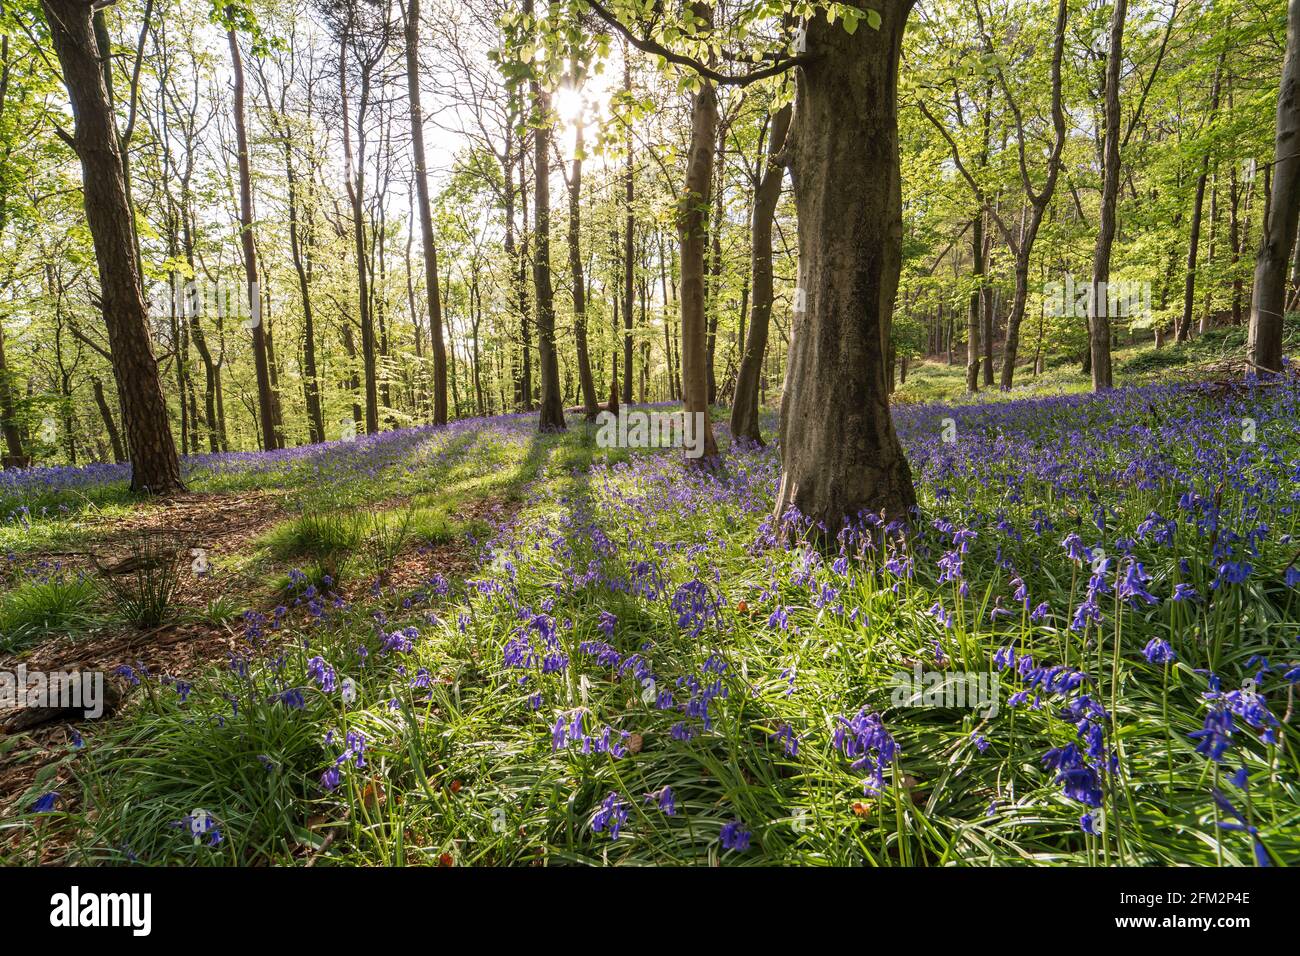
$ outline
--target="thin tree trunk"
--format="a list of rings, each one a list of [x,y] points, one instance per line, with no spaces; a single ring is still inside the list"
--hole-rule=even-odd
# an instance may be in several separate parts
[[[583,181],[584,141],[584,119],[581,115],[576,119],[575,150],[569,187],[568,224],[568,254],[573,290],[574,332],[580,391],[586,417],[594,421],[599,411],[599,404],[590,362],[586,318],[586,294],[584,270],[581,252],[581,198]]]
[[[633,317],[635,272],[634,253],[634,237],[635,221],[633,209],[634,196],[633,131],[629,124],[626,137],[626,164],[624,176],[625,223],[624,228],[623,307],[624,334],[623,339],[623,403],[631,405],[633,388]],[[624,94],[630,97],[632,89],[630,58],[625,47]]]
[[[253,229],[251,174],[245,114],[245,85],[242,58],[236,31],[232,26],[227,32],[232,65],[234,100],[233,108],[238,157],[241,244],[245,270],[247,299],[249,304],[263,449],[274,450],[281,447],[278,418],[276,414],[267,353],[266,330],[263,321]]]
[[[772,229],[785,171],[783,155],[793,109],[788,103],[773,117],[769,138],[766,165],[754,197],[751,226],[751,273],[752,297],[748,333],[738,373],[730,425],[733,437],[763,444],[759,420],[759,388],[769,331],[773,299],[773,264]]]
[[[1055,193],[1066,136],[1062,91],[1062,67],[1065,33],[1068,14],[1067,0],[1059,0],[1054,33],[1051,73],[1051,109],[1053,125],[1053,142],[1048,164],[1048,174],[1041,191],[1035,193],[1029,180],[1027,163],[1021,166],[1022,180],[1030,206],[1029,219],[1015,249],[1015,286],[1011,310],[1007,320],[1000,383],[1001,390],[1009,390],[1013,385],[1020,332],[1028,301],[1030,258],[1046,211]],[[1022,135],[1019,141],[1020,153],[1023,163],[1025,146]]]
[[[1210,171],[1210,156],[1208,150],[1202,159],[1201,170],[1196,184],[1191,217],[1189,243],[1185,278],[1183,311],[1176,330],[1175,341],[1182,342],[1190,339],[1194,306],[1199,245],[1205,193]],[[1219,106],[1221,76],[1226,50],[1220,54],[1213,81],[1211,99],[1211,111],[1208,122],[1212,122]]]
[[[1091,372],[1094,392],[1113,387],[1111,353],[1111,328],[1108,291],[1112,250],[1117,228],[1117,206],[1121,180],[1120,160],[1121,118],[1120,85],[1123,56],[1123,38],[1128,0],[1115,0],[1111,19],[1105,76],[1104,109],[1103,172],[1099,230],[1094,252],[1090,317],[1090,339]]]
[[[417,191],[427,295],[429,302],[430,327],[434,366],[433,424],[445,424],[447,420],[447,353],[444,336],[436,247],[433,229],[426,163],[421,99],[419,58],[420,0],[410,0],[405,23],[405,46],[414,168]]]
[[[981,209],[972,223],[971,249],[973,261],[972,280],[975,284],[969,295],[967,331],[967,356],[966,387],[968,392],[975,393],[979,390],[983,322],[981,313],[982,295],[982,285],[985,270],[984,263],[985,244],[984,239],[984,213]]]

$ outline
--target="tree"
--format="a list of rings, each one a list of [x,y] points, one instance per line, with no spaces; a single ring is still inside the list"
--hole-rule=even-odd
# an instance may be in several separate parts
[[[73,109],[74,133],[62,135],[80,159],[84,207],[99,270],[100,304],[108,334],[113,370],[124,414],[124,422],[132,468],[132,491],[163,495],[185,489],[150,336],[134,227],[116,126],[101,64],[108,66],[94,34],[92,4],[86,0],[42,0],[45,17]]]
[[[420,222],[434,364],[434,424],[445,424],[447,420],[447,359],[439,285],[437,255],[427,177],[419,70],[420,0],[410,0],[405,15],[405,48],[414,170],[418,200],[418,216]]]
[[[780,108],[772,119],[769,133],[767,158],[755,192],[751,221],[751,276],[752,296],[747,337],[738,373],[730,425],[733,437],[763,444],[759,421],[759,387],[769,331],[773,299],[773,254],[772,229],[785,171],[785,147],[792,114],[792,105],[786,104]]]
[[[777,53],[768,65],[741,75],[725,74],[708,64],[634,32],[596,0],[587,0],[592,9],[640,48],[695,71],[702,79],[693,108],[687,187],[695,217],[701,215],[699,200],[708,198],[707,166],[716,124],[716,101],[710,94],[710,83],[749,84],[799,66],[789,154],[799,225],[799,291],[781,411],[782,474],[774,512],[783,517],[791,507],[830,530],[865,510],[907,521],[916,501],[910,470],[895,432],[888,404],[887,335],[901,268],[902,224],[898,145],[897,77],[903,37],[913,0],[882,0],[878,9],[858,0],[833,5],[839,24],[823,10],[806,23],[806,52],[793,57]],[[702,244],[699,283],[687,291],[688,250],[682,243],[683,384],[687,411],[704,410],[707,433],[707,396],[693,397],[689,378],[706,387],[706,371],[685,353],[703,333]],[[702,235],[687,229],[683,237],[702,243]]]
[[[583,176],[585,156],[585,118],[580,111],[574,121],[575,131],[575,144],[570,176],[567,181],[569,193],[567,247],[572,286],[575,349],[579,378],[579,387],[586,417],[593,421],[599,413],[599,401],[596,393],[590,360],[587,323],[586,282],[581,245]],[[575,89],[581,89],[581,79],[576,74],[572,79]]]
[[[535,221],[534,233],[533,271],[537,310],[540,386],[539,432],[563,431],[566,427],[562,397],[560,391],[558,361],[555,338],[555,314],[550,258],[550,125],[553,119],[549,92],[534,72],[529,81],[533,118],[534,171],[535,175],[534,198]],[[533,0],[524,0],[524,16],[530,18],[534,15]]]
[[[820,16],[807,26],[808,61],[800,66],[791,135],[790,164],[799,220],[799,284],[805,307],[795,320],[781,412],[782,477],[775,505],[779,516],[790,506],[834,532],[843,520],[867,511],[906,521],[916,503],[910,469],[896,434],[888,405],[886,340],[901,268],[902,225],[897,112],[897,76],[903,36],[913,0],[882,0],[877,11],[855,3],[873,28],[853,32]]]
[[[1289,0],[1287,42],[1277,112],[1272,195],[1261,245],[1257,256],[1249,333],[1249,360],[1257,370],[1280,373],[1282,361],[1283,323],[1289,255],[1300,225],[1300,0]]]
[[[1053,132],[1045,179],[1041,188],[1035,191],[1028,168],[1025,126],[1021,107],[1015,99],[1002,69],[998,67],[998,77],[1015,119],[1018,164],[1022,187],[1030,205],[1029,215],[1018,235],[1008,228],[999,215],[996,221],[1015,257],[1015,287],[1005,335],[1000,385],[1001,390],[1009,390],[1013,384],[1020,332],[1028,301],[1031,256],[1046,212],[1054,196],[1061,168],[1061,159],[1066,140],[1066,125],[1063,107],[1062,66],[1068,11],[1067,0],[1058,0],[1050,64],[1050,109]]]
[[[256,248],[253,230],[252,183],[246,118],[244,70],[238,35],[238,27],[253,28],[257,37],[256,24],[248,10],[233,4],[225,4],[218,14],[225,27],[231,56],[234,97],[233,108],[237,147],[240,231],[248,298],[257,384],[259,419],[264,450],[274,450],[284,445],[277,400],[272,387],[266,329],[263,315]]]
[[[709,414],[707,351],[705,260],[718,112],[716,90],[708,79],[699,79],[693,97],[691,112],[691,136],[687,155],[685,186],[677,208],[676,221],[680,245],[681,271],[680,294],[681,306],[684,407],[694,439],[702,449],[701,463],[711,463],[717,458],[718,452]],[[625,339],[624,402],[631,401],[630,333]],[[692,5],[693,16],[707,29],[711,24],[712,8],[703,2]],[[625,320],[630,330],[630,283],[625,306],[629,312]],[[630,255],[626,271],[631,272]]]

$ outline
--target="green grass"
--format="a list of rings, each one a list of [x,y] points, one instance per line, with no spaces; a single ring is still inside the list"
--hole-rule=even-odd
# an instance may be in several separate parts
[[[43,579],[24,580],[0,596],[0,650],[12,652],[51,637],[76,636],[87,632],[104,618],[99,609],[100,592],[92,580],[79,576],[58,575]]]

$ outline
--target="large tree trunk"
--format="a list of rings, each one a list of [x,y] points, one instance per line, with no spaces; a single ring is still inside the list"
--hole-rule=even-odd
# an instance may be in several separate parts
[[[706,298],[706,258],[715,140],[718,122],[717,95],[711,82],[702,81],[693,99],[690,142],[687,157],[685,189],[678,203],[677,220],[681,260],[682,381],[684,405],[691,437],[702,453],[696,462],[709,467],[717,459],[718,451],[709,415],[707,357]],[[694,6],[695,15],[711,22],[712,8],[697,2]],[[631,377],[625,367],[625,382]]]
[[[907,520],[916,501],[910,470],[896,434],[888,405],[884,339],[897,290],[903,250],[897,118],[897,73],[905,25],[913,0],[880,0],[880,29],[859,28],[853,35],[819,17],[808,24],[807,49],[815,58],[799,71],[790,156],[799,222],[799,285],[806,309],[795,317],[781,417],[783,473],[775,507],[778,518],[791,507],[835,533],[843,520],[867,511]]]
[[[267,352],[266,330],[263,320],[253,228],[251,173],[245,114],[245,88],[243,64],[237,34],[233,27],[226,31],[232,62],[234,99],[233,110],[236,135],[240,209],[240,230],[249,305],[258,396],[258,408],[264,450],[275,450],[283,445],[272,387]]]
[[[101,59],[94,35],[90,4],[76,0],[41,0],[71,102],[75,123],[74,146],[82,167],[84,210],[95,250],[101,289],[101,307],[107,328],[114,374],[125,417],[125,427],[132,466],[132,491],[159,494],[183,490],[180,467],[158,371],[149,336],[146,307],[137,260],[132,216],[126,189],[118,135],[101,68]]]
[[[431,207],[427,175],[421,101],[419,59],[420,0],[409,0],[405,29],[405,46],[411,130],[420,223],[434,365],[433,424],[445,424],[447,420],[447,358],[443,326],[436,248],[432,224]]]
[[[1120,84],[1123,56],[1122,47],[1128,0],[1115,0],[1110,27],[1105,77],[1104,106],[1103,174],[1099,229],[1094,254],[1089,332],[1092,382],[1095,391],[1109,389],[1113,386],[1111,352],[1111,329],[1108,288],[1111,263],[1111,253],[1116,233],[1117,206],[1120,187],[1120,155],[1121,121]]]
[[[752,298],[748,332],[738,373],[730,425],[734,439],[746,439],[761,445],[763,440],[759,423],[759,386],[769,332],[773,297],[773,262],[772,229],[785,171],[783,155],[793,109],[788,103],[773,117],[769,137],[766,167],[755,191],[751,227],[751,270]]]
[[[1258,371],[1281,372],[1284,306],[1288,261],[1300,218],[1300,0],[1290,0],[1286,58],[1284,63],[1277,114],[1274,175],[1266,227],[1256,263],[1249,335],[1249,358]]]
[[[584,142],[584,118],[580,116],[576,119],[575,150],[569,187],[568,226],[567,242],[569,263],[573,286],[574,331],[580,390],[586,416],[591,421],[599,414],[599,403],[594,384],[590,361],[586,320],[586,294],[584,270],[581,252],[581,199],[583,180]]]

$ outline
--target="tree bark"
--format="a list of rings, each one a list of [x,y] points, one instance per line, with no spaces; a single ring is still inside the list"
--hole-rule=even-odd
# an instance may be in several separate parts
[[[566,425],[559,376],[558,359],[555,338],[555,313],[550,258],[550,126],[552,119],[550,96],[535,77],[529,84],[533,101],[535,125],[533,132],[535,184],[534,189],[534,280],[537,310],[540,385],[539,432],[565,431]],[[532,0],[525,0],[525,11],[531,15],[533,7]]]
[[[977,393],[979,389],[983,322],[981,313],[983,280],[985,271],[984,212],[981,207],[972,223],[971,247],[973,263],[972,281],[976,283],[969,294],[967,334],[966,390],[970,393]]]
[[[759,386],[769,333],[773,296],[773,258],[772,229],[785,171],[784,152],[792,115],[792,107],[787,103],[772,119],[765,169],[755,191],[751,225],[751,274],[752,296],[748,332],[738,373],[730,425],[734,439],[746,439],[760,445],[764,444],[759,423]]]
[[[1120,183],[1120,156],[1121,120],[1120,85],[1123,55],[1123,38],[1128,0],[1115,0],[1111,19],[1105,76],[1104,107],[1103,174],[1099,229],[1094,254],[1089,331],[1092,379],[1094,391],[1106,390],[1113,386],[1111,354],[1111,328],[1108,290],[1112,250],[1117,228],[1116,218]]]
[[[1184,304],[1181,318],[1176,329],[1175,341],[1182,342],[1190,338],[1194,307],[1199,246],[1205,194],[1210,170],[1209,149],[1202,159],[1201,170],[1196,183],[1190,226],[1189,244],[1184,287]],[[1219,107],[1221,75],[1226,51],[1220,54],[1212,86],[1211,111],[1207,122],[1212,122]]]
[[[274,450],[283,445],[271,382],[267,351],[266,331],[263,319],[253,227],[251,172],[245,112],[245,84],[242,57],[236,31],[232,26],[227,32],[232,65],[234,126],[236,132],[240,211],[240,235],[249,302],[263,449]]]
[[[583,180],[584,144],[584,119],[580,114],[575,123],[575,151],[569,188],[568,225],[567,243],[569,263],[573,286],[574,331],[580,390],[586,417],[593,421],[600,411],[590,362],[586,318],[586,294],[584,270],[581,252],[581,199]]]
[[[447,355],[444,333],[435,239],[433,230],[426,161],[421,100],[419,60],[420,0],[409,0],[405,26],[405,47],[414,167],[413,173],[416,182],[430,323],[434,370],[433,422],[436,426],[447,422]]]
[[[1282,365],[1284,306],[1289,255],[1300,221],[1300,0],[1291,0],[1289,5],[1287,43],[1277,113],[1273,183],[1263,240],[1257,256],[1249,333],[1249,358],[1258,371],[1280,373]]]
[[[853,35],[819,17],[808,24],[807,46],[814,59],[799,69],[790,151],[790,165],[799,219],[799,285],[805,311],[795,317],[781,415],[782,476],[774,511],[779,519],[792,507],[835,533],[842,521],[868,511],[907,521],[916,502],[911,473],[893,425],[888,402],[883,334],[893,309],[902,259],[901,191],[898,140],[897,81],[903,34],[913,0],[880,0],[880,29],[859,28]]]
[[[709,468],[717,460],[718,450],[709,415],[707,357],[706,297],[706,257],[715,142],[718,122],[717,92],[711,82],[702,79],[693,99],[691,118],[691,135],[687,156],[685,188],[676,208],[681,261],[682,383],[685,410],[693,438],[703,453],[694,461]],[[712,23],[712,7],[698,2],[693,5],[695,16]],[[629,370],[625,368],[625,397],[628,393]]]
[[[625,213],[624,236],[623,295],[623,363],[624,373],[622,389],[623,404],[632,404],[633,382],[633,336],[635,264],[634,259],[635,220],[633,208],[634,198],[633,131],[629,124],[626,137],[626,164],[624,174],[624,193]],[[624,93],[630,97],[632,89],[630,58],[625,47]]]
[[[379,432],[375,329],[370,297],[367,245],[365,233],[366,223],[363,208],[365,176],[365,139],[363,126],[369,95],[369,71],[362,65],[361,95],[358,111],[358,133],[357,154],[354,161],[348,104],[347,75],[347,48],[350,41],[350,29],[346,29],[340,41],[339,69],[346,184],[353,220],[353,234],[358,280],[358,296],[364,381],[364,404],[365,426],[368,435]]]
[[[84,210],[94,246],[101,288],[101,307],[107,328],[114,374],[122,404],[131,462],[133,491],[162,494],[184,490],[179,462],[148,329],[147,312],[134,242],[134,226],[126,189],[118,135],[101,68],[101,56],[93,33],[91,5],[77,0],[41,0],[70,99],[75,122],[73,140],[82,170]]]
[[[1015,249],[1015,287],[1005,335],[1000,387],[1004,392],[1012,387],[1019,344],[1020,331],[1028,300],[1030,258],[1047,208],[1053,198],[1058,180],[1066,134],[1062,92],[1062,66],[1065,34],[1068,12],[1067,0],[1059,0],[1054,35],[1051,72],[1051,110],[1053,126],[1053,146],[1048,162],[1048,174],[1041,191],[1035,192],[1029,180],[1027,164],[1021,166],[1022,180],[1031,207],[1028,221]],[[1019,143],[1023,163],[1025,145],[1022,134]]]

